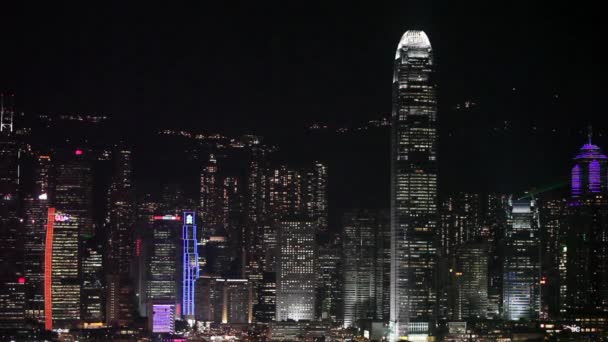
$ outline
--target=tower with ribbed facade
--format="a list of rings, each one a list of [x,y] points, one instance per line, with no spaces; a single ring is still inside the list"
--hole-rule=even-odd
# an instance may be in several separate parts
[[[437,116],[436,89],[433,78],[434,70],[432,47],[426,34],[422,31],[411,30],[404,33],[398,45],[395,57],[393,79],[393,99],[391,145],[391,251],[390,318],[391,340],[397,340],[412,335],[423,335],[431,332],[434,320],[436,301],[435,279],[436,259],[436,234],[438,226],[437,183]]]
[[[564,267],[560,273],[560,283],[561,296],[560,312],[567,317],[579,320],[591,317],[600,317],[608,314],[608,253],[608,158],[597,145],[593,144],[590,132],[587,144],[583,145],[574,159],[571,174],[571,197],[568,204],[568,216],[560,252],[560,262]]]

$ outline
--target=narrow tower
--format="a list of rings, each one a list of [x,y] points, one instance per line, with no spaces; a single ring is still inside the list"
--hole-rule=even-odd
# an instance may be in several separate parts
[[[195,302],[194,293],[194,289],[195,283],[199,276],[198,256],[196,231],[197,227],[195,223],[195,212],[184,212],[183,219],[184,219],[183,230],[183,292],[182,305],[184,318],[189,319],[194,319],[194,306]]]
[[[402,37],[396,50],[393,79],[393,98],[391,146],[391,258],[390,306],[391,340],[399,340],[408,336],[428,334],[432,329],[435,315],[436,295],[434,276],[436,265],[436,245],[435,241],[438,224],[437,187],[437,122],[436,89],[433,79],[434,69],[432,47],[426,34],[422,31],[407,31]]]

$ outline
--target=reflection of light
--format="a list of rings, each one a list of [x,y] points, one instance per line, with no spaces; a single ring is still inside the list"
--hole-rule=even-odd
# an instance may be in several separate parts
[[[45,193],[44,193],[40,195],[39,194],[38,199],[42,200],[46,200],[48,199],[48,195]]]

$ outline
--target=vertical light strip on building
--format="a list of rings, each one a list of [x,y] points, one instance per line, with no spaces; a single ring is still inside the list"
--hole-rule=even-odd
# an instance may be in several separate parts
[[[183,239],[183,288],[182,309],[182,313],[185,318],[194,318],[194,310],[195,300],[194,295],[195,287],[195,283],[199,276],[198,256],[197,247],[195,216],[195,212],[184,212]]]
[[[47,225],[45,244],[45,259],[44,280],[45,320],[45,330],[52,330],[52,263],[53,241],[54,220],[55,214],[55,208],[48,208]]]

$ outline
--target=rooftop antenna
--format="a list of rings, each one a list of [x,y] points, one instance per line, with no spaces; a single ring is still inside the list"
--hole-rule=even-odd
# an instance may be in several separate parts
[[[590,125],[592,124],[588,125],[588,144],[591,145],[592,145],[592,136],[593,134],[592,129],[592,125]]]

